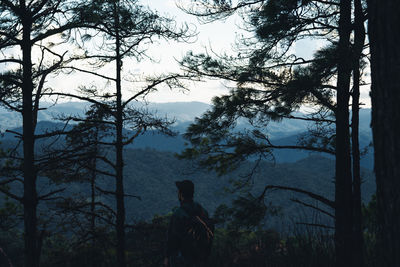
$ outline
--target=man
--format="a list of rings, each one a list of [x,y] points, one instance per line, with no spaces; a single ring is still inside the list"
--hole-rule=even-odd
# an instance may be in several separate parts
[[[210,252],[214,229],[208,217],[207,211],[199,204],[193,201],[194,189],[194,185],[192,181],[188,180],[184,180],[175,182],[178,189],[178,198],[180,203],[180,207],[174,211],[170,221],[167,237],[167,241],[165,254],[164,265],[170,267],[198,267],[206,266],[206,261]],[[197,237],[193,238],[196,234],[193,232],[197,232]],[[198,240],[203,240],[200,244]]]

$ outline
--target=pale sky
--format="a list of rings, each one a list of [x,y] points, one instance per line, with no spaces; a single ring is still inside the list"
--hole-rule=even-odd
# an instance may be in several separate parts
[[[175,19],[178,25],[182,23],[188,23],[192,28],[197,30],[198,34],[196,38],[190,43],[182,43],[161,41],[153,44],[149,47],[148,53],[156,62],[145,60],[139,63],[133,60],[124,60],[124,74],[131,73],[137,75],[147,75],[170,72],[179,71],[179,67],[176,61],[181,59],[188,51],[192,50],[195,52],[214,51],[217,53],[236,54],[233,50],[233,46],[237,34],[243,33],[238,26],[241,22],[240,18],[236,16],[231,17],[223,21],[217,21],[207,24],[201,24],[195,17],[185,13],[177,7],[174,0],[141,0],[142,4],[150,8]],[[170,90],[162,87],[158,92],[150,93],[146,99],[151,102],[181,102],[198,101],[207,103],[211,103],[212,97],[221,95],[227,93],[228,91],[226,82],[213,80],[198,83],[188,82],[189,91]],[[100,87],[105,87],[104,81],[96,80],[93,76],[74,73],[70,75],[60,75],[56,77],[49,77],[48,81],[48,85],[54,88],[66,91],[70,91],[84,84],[95,84]],[[305,58],[310,58],[315,50],[323,45],[322,41],[306,40],[298,43],[294,46],[293,50],[296,54]],[[366,86],[361,93],[362,102],[366,103],[366,107],[370,107],[369,92],[369,86]],[[103,71],[106,73],[113,73],[114,66],[110,65]],[[133,88],[131,84],[126,83],[125,89]],[[128,90],[125,95],[129,95]]]
[[[178,67],[173,58],[181,58],[187,51],[191,50],[199,52],[205,51],[205,49],[229,54],[232,53],[232,48],[237,34],[244,32],[237,26],[242,22],[238,16],[234,16],[224,21],[217,21],[207,24],[202,24],[194,17],[185,13],[177,7],[174,0],[142,0],[142,3],[163,14],[167,14],[174,17],[178,23],[185,22],[195,25],[199,34],[196,42],[192,44],[180,44],[172,43],[159,46],[154,46],[151,53],[157,58],[161,58],[161,64],[154,66],[154,64],[147,65],[143,65],[142,70],[149,70],[155,67],[161,71],[171,69],[172,66]],[[213,96],[223,94],[229,91],[223,82],[219,81],[209,81],[201,83],[195,84],[191,90],[183,94],[180,92],[172,92],[164,90],[149,96],[149,100],[155,102],[194,101],[198,101],[210,103]],[[294,45],[293,52],[297,55],[306,58],[311,58],[315,50],[324,45],[323,41],[319,40],[303,40]],[[361,90],[361,101],[366,105],[363,107],[370,107],[369,86],[364,86]]]
[[[166,71],[179,70],[176,60],[181,59],[188,51],[203,52],[212,50],[218,53],[232,53],[232,44],[234,43],[236,34],[239,30],[235,24],[238,23],[238,18],[234,17],[228,19],[224,21],[218,21],[211,24],[202,24],[193,16],[187,14],[177,7],[174,0],[142,0],[143,5],[148,5],[150,8],[175,19],[178,24],[183,23],[189,24],[198,33],[197,37],[192,40],[192,43],[163,42],[159,45],[155,45],[150,48],[149,53],[156,59],[160,60],[160,64],[156,64],[149,62],[145,62],[136,70],[148,73],[155,70],[161,73]],[[212,97],[223,94],[228,92],[224,82],[215,80],[211,81],[207,81],[198,83],[186,83],[191,90],[183,92],[179,91],[161,90],[148,96],[148,100],[154,102],[201,101],[199,102],[211,103]]]
[[[202,24],[198,22],[196,18],[185,13],[176,6],[174,0],[142,0],[143,5],[157,11],[162,15],[166,15],[174,18],[178,25],[184,23],[188,23],[191,28],[196,30],[198,34],[190,43],[180,43],[172,41],[168,42],[161,40],[157,43],[153,43],[148,49],[147,54],[153,58],[156,62],[145,60],[138,62],[134,60],[125,59],[123,66],[125,75],[131,73],[138,76],[174,72],[179,72],[179,67],[176,61],[181,59],[188,51],[203,52],[212,50],[218,53],[232,53],[232,45],[235,40],[236,33],[238,29],[235,24],[239,18],[232,17],[225,21],[220,21],[210,24]],[[201,82],[186,82],[189,91],[175,90],[172,91],[166,88],[160,88],[159,92],[154,92],[148,95],[146,99],[151,102],[183,102],[196,101],[210,103],[213,96],[221,95],[229,91],[225,86],[225,82],[212,80]],[[89,75],[74,73],[73,75],[52,77],[52,79],[48,79],[49,85],[54,88],[60,88],[67,91],[86,83],[95,84],[99,87],[105,87],[104,82],[100,81]],[[110,65],[102,73],[113,73],[114,65]],[[127,84],[126,88],[132,88],[132,84]],[[126,96],[131,94],[126,92]]]

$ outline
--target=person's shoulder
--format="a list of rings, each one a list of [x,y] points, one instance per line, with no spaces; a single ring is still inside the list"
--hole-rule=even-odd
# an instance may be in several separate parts
[[[187,217],[187,214],[182,207],[178,207],[173,210],[173,214],[172,216],[176,218],[182,218]]]
[[[193,204],[195,207],[199,208],[204,209],[202,205],[199,203],[194,201]]]
[[[207,216],[208,216],[208,212],[207,211],[200,203],[196,202],[194,202],[195,207]]]

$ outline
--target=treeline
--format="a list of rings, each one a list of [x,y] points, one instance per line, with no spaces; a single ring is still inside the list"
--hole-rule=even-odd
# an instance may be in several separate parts
[[[235,266],[239,267],[262,266],[334,266],[334,241],[330,229],[318,229],[313,226],[302,227],[296,226],[288,232],[278,232],[272,229],[258,228],[253,228],[239,220],[223,220],[225,212],[220,211],[216,215],[217,227],[211,255],[209,261],[210,266]],[[115,266],[115,248],[110,241],[116,234],[112,231],[104,229],[101,235],[98,231],[97,244],[90,244],[83,242],[76,242],[73,235],[56,232],[47,237],[43,245],[43,252],[41,262],[41,266],[62,266],[66,267],[73,266]],[[127,230],[127,266],[160,266],[163,260],[163,255],[165,236],[171,213],[165,216],[155,216],[151,221],[136,223],[134,228]],[[381,266],[377,261],[375,248],[376,228],[376,201],[372,200],[369,206],[363,208],[364,221],[363,226],[366,241],[364,245],[366,261],[366,266]],[[20,239],[14,239],[22,236],[18,232],[1,232],[2,240],[7,241],[7,246],[3,249],[8,252],[7,257],[2,257],[0,263],[6,266],[11,262],[15,266],[22,266],[23,259],[17,256],[23,245]]]

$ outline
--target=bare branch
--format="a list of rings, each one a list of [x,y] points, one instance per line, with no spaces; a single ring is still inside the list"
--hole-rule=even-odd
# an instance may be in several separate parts
[[[116,81],[116,78],[111,77],[100,74],[96,72],[83,69],[71,66],[65,66],[67,67],[63,67],[63,69],[69,69],[81,72],[90,74],[107,80]]]
[[[16,195],[10,192],[8,191],[10,190],[5,189],[2,187],[0,187],[0,192],[11,198],[21,202],[23,201],[23,198]]]
[[[15,63],[22,64],[23,62],[21,60],[12,58],[13,59],[0,59],[0,63]]]
[[[8,128],[5,132],[11,133],[16,135],[20,138],[22,138],[23,134],[12,130],[8,130]]]
[[[309,207],[316,210],[333,218],[334,218],[336,217],[332,214],[322,209],[310,204],[304,202],[298,199],[291,199],[291,201],[298,203],[304,206]]]
[[[335,202],[328,199],[322,196],[308,191],[293,187],[282,186],[270,185],[266,185],[262,193],[259,198],[261,199],[264,198],[267,191],[273,189],[284,190],[291,191],[299,193],[304,194],[314,199],[319,201],[324,204],[334,209],[336,205],[335,206]]]
[[[92,103],[93,104],[101,106],[103,108],[112,114],[114,114],[108,105],[89,97],[86,97],[74,94],[68,93],[54,92],[50,92],[52,93],[43,93],[42,95],[50,96],[54,96],[69,97],[74,98]]]
[[[144,127],[142,126],[141,126],[134,135],[127,140],[128,141],[123,142],[124,146],[125,145],[132,143],[134,139],[136,139],[142,131]]]
[[[97,186],[96,185],[96,189],[102,193],[105,194],[112,195],[116,195],[117,193],[113,191],[111,191],[105,190]],[[129,194],[124,194],[124,197],[130,197],[135,198],[139,200],[142,200],[140,196],[133,195]]]
[[[266,136],[257,135],[258,138],[260,138],[264,139],[267,143],[268,144],[263,146],[267,149],[272,149],[270,148],[277,149],[290,149],[303,150],[316,152],[320,152],[327,153],[332,155],[336,155],[336,153],[334,150],[330,150],[325,148],[319,147],[306,146],[296,145],[273,145],[270,141]]]
[[[21,182],[19,183],[23,184],[23,180],[16,177],[10,179],[8,179],[4,181],[0,182],[0,186],[2,186],[6,185],[10,183],[17,182]]]
[[[168,76],[154,81],[150,84],[131,97],[122,104],[122,108],[124,108],[132,101],[140,96],[145,94],[149,91],[156,87],[156,86],[166,82],[170,80],[175,80],[181,78],[188,78],[188,76],[186,75],[176,74],[174,75]]]
[[[284,118],[300,120],[309,121],[318,122],[335,123],[337,122],[334,120],[325,119],[315,118],[297,117],[299,116],[288,115],[286,116],[284,115],[280,117]]]
[[[315,147],[302,146],[292,145],[274,145],[270,144],[270,145],[265,146],[265,148],[284,149],[290,149],[303,150],[316,152],[320,152],[327,153],[333,155],[337,154],[333,151],[328,149]]]
[[[335,227],[325,225],[321,224],[310,223],[298,222],[295,224],[302,225],[303,225],[315,227],[319,227],[329,229],[335,229]]]
[[[38,200],[52,200],[53,198],[50,199],[49,197],[58,193],[60,193],[64,191],[65,191],[66,188],[62,188],[62,189],[55,190],[48,193],[44,195],[40,196],[38,196]]]
[[[0,99],[0,102],[4,104],[2,105],[4,105],[11,110],[21,113],[22,113],[22,109],[19,109],[13,106],[8,102],[3,99]]]

